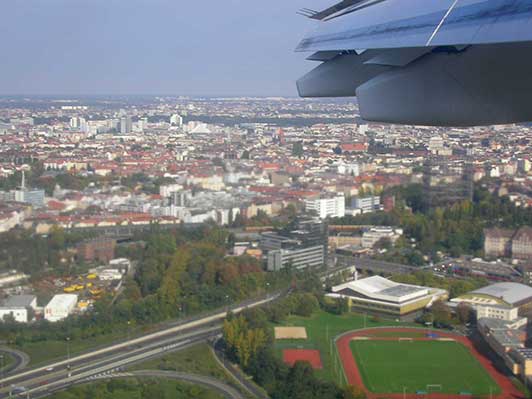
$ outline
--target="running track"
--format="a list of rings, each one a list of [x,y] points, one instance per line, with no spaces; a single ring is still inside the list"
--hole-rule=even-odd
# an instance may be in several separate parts
[[[381,332],[392,332],[396,331],[407,332],[419,332],[424,330],[412,328],[378,328],[372,329],[360,330],[345,334],[338,338],[336,342],[337,347],[345,372],[349,385],[363,387],[369,399],[378,399],[382,398],[391,399],[404,399],[403,393],[385,394],[381,393],[377,394],[369,392],[364,384],[356,362],[349,344],[354,337],[365,336]],[[499,372],[488,359],[476,350],[472,343],[468,338],[450,333],[444,332],[438,330],[437,333],[440,338],[450,338],[465,345],[484,367],[501,388],[501,394],[497,395],[493,395],[493,399],[525,399],[525,397],[512,383],[507,377]],[[436,393],[431,393],[429,397],[435,399],[463,399],[468,396]],[[417,399],[426,398],[426,395],[411,394],[407,394],[406,399]],[[413,340],[430,340],[432,339],[424,336]],[[382,340],[391,339],[386,337],[376,337],[372,339]],[[398,338],[390,338],[395,340]]]

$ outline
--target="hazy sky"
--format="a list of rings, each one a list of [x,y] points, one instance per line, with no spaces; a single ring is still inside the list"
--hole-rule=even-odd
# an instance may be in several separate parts
[[[0,0],[0,94],[172,94],[195,95],[296,95],[294,80],[313,67],[313,63],[304,61],[305,55],[294,53],[294,49],[304,34],[313,27],[313,22],[295,14],[302,7],[320,9],[332,4],[333,0],[33,0]]]

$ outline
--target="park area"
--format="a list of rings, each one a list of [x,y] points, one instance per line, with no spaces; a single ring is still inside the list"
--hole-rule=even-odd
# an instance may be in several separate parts
[[[445,394],[468,394],[481,395],[498,394],[501,390],[488,373],[466,347],[460,343],[453,341],[423,340],[390,340],[371,339],[367,340],[352,340],[350,346],[367,389],[374,393],[410,393],[435,392]]]

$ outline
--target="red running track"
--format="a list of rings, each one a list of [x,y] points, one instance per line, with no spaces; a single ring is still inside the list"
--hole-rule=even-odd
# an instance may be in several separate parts
[[[412,328],[377,328],[373,329],[360,330],[341,336],[336,343],[348,382],[351,385],[362,387],[366,393],[369,399],[378,399],[382,398],[391,399],[403,399],[406,397],[401,393],[384,394],[382,393],[377,394],[368,391],[365,386],[353,354],[350,347],[350,343],[353,338],[362,336],[366,337],[370,334],[374,334],[380,332],[392,332],[396,331],[405,332],[419,332],[424,330]],[[526,399],[524,395],[513,385],[509,378],[504,375],[497,370],[489,359],[476,350],[471,341],[466,337],[444,332],[437,330],[437,336],[443,338],[450,338],[465,345],[483,366],[500,387],[502,392],[498,395],[493,395],[493,399]],[[437,393],[431,393],[429,398],[438,399],[463,399],[468,396]],[[427,395],[407,394],[406,399],[418,399],[425,398]],[[369,339],[376,340],[397,340],[397,338],[381,337],[369,337]],[[413,340],[434,340],[428,337],[418,338],[414,337]],[[425,330],[427,333],[436,331]]]

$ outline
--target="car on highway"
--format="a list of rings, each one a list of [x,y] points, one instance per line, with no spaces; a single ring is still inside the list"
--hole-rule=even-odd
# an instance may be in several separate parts
[[[25,387],[21,386],[13,386],[10,392],[10,396],[13,395],[18,395],[26,393],[27,389]]]
[[[50,372],[54,371],[54,367],[49,367],[45,369],[46,372]]]

